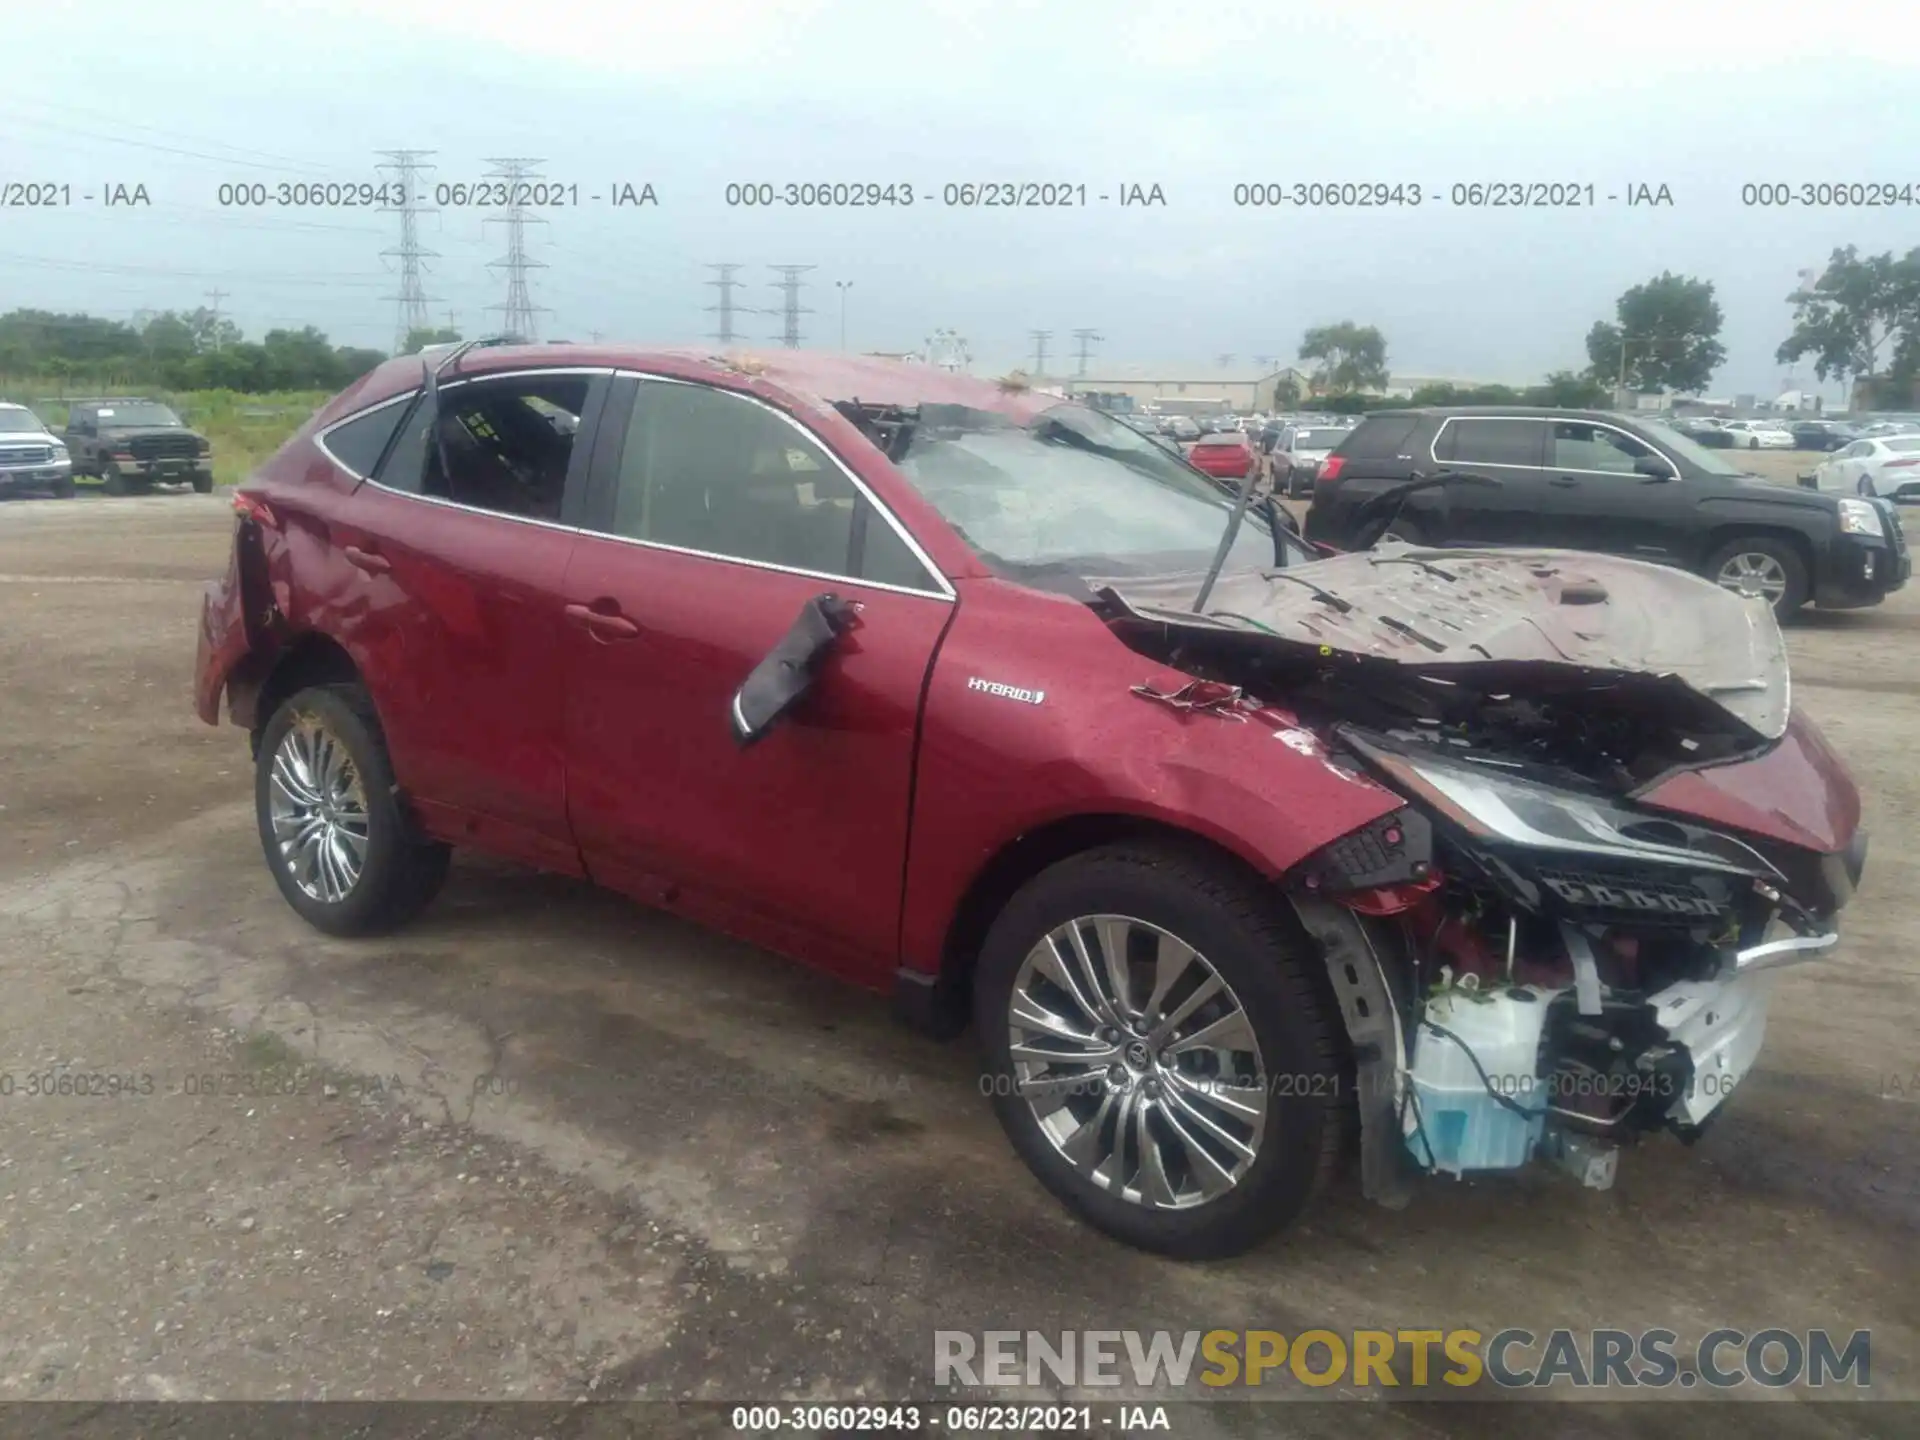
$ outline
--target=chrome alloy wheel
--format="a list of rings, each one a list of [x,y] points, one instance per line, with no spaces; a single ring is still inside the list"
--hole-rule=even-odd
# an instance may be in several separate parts
[[[1014,1085],[1048,1140],[1084,1177],[1116,1196],[1153,1209],[1183,1209],[1216,1200],[1237,1185],[1257,1157],[1265,1122],[1268,1083],[1250,1018],[1221,975],[1189,945],[1155,926],[1120,915],[1079,917],[1047,934],[1027,956],[1014,982],[1008,1016]]]
[[[1761,595],[1771,602],[1777,602],[1787,591],[1787,577],[1784,569],[1776,557],[1760,552],[1744,552],[1731,555],[1721,567],[1716,580],[1720,586],[1749,596]]]
[[[294,721],[275,750],[270,775],[270,817],[280,860],[297,886],[309,897],[330,904],[345,900],[359,881],[368,851],[370,826],[363,786],[357,768],[345,747],[318,719],[304,716]]]

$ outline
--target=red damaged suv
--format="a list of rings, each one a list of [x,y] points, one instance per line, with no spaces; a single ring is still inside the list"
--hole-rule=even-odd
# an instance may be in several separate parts
[[[600,883],[896,996],[906,1017],[942,1035],[975,1023],[999,1120],[1040,1181],[1099,1228],[1132,1244],[1189,1258],[1236,1253],[1295,1218],[1343,1156],[1357,1155],[1363,1192],[1397,1207],[1422,1177],[1549,1164],[1605,1187],[1622,1148],[1660,1131],[1697,1135],[1756,1060],[1775,968],[1826,953],[1865,862],[1857,790],[1810,720],[1791,708],[1782,637],[1766,605],[1665,567],[1581,552],[1378,548],[1325,558],[1301,542],[1275,501],[1208,477],[1118,421],[1073,402],[912,364],[784,350],[756,357],[561,345],[493,345],[389,361],[327,405],[239,491],[231,567],[204,600],[195,703],[250,733],[262,848],[287,902],[324,932],[364,936],[400,925],[430,900],[460,845]]]

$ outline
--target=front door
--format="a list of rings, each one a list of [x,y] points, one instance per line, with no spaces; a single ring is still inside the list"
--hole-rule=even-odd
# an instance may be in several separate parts
[[[621,378],[611,399],[596,454],[591,509],[565,578],[567,801],[574,832],[594,878],[754,941],[881,986],[897,964],[899,919],[921,691],[956,602],[949,587],[846,468],[799,423],[759,400],[701,384]],[[731,729],[731,700],[749,673],[794,625],[807,602],[826,593],[860,604],[856,625],[828,654],[809,693],[758,741],[743,748]]]
[[[1688,563],[1688,543],[1694,538],[1692,493],[1671,462],[1644,441],[1614,426],[1580,420],[1553,421],[1543,498],[1542,543],[1667,563]],[[1664,479],[1640,471],[1642,463],[1657,467]]]

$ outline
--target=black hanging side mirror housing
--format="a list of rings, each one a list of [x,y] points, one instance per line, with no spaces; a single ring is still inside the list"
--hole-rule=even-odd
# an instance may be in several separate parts
[[[755,666],[732,699],[729,720],[736,740],[743,749],[759,741],[811,688],[820,662],[855,624],[860,605],[828,593],[807,600],[795,622],[779,643]]]

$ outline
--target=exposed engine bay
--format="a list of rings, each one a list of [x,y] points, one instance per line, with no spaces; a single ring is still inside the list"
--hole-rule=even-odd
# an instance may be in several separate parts
[[[1103,618],[1135,650],[1194,679],[1184,687],[1139,686],[1135,695],[1202,717],[1271,725],[1289,746],[1402,795],[1407,806],[1335,841],[1282,879],[1327,958],[1359,1069],[1365,1189],[1387,1203],[1402,1203],[1409,1172],[1467,1174],[1552,1159],[1592,1186],[1610,1185],[1620,1148],[1655,1131],[1693,1140],[1752,1066],[1764,1036],[1773,969],[1815,957],[1838,941],[1835,916],[1860,878],[1866,838],[1851,824],[1831,852],[1669,803],[1670,780],[1761,761],[1805,733],[1788,705],[1785,652],[1771,614],[1703,580],[1638,562],[1564,553],[1415,551],[1398,546],[1262,575],[1224,576],[1204,614],[1191,610],[1192,577],[1094,581]],[[1411,602],[1406,567],[1425,572]],[[1779,772],[1747,777],[1764,789]]]

